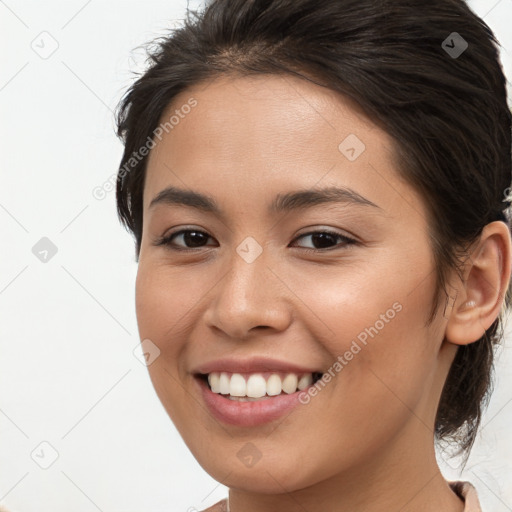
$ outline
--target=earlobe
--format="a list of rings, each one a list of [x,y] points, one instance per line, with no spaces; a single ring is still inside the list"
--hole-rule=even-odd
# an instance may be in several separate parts
[[[482,337],[498,316],[503,305],[511,274],[511,250],[512,244],[508,227],[504,222],[496,221],[485,226],[479,240],[465,262],[464,269],[464,282],[458,281],[459,285],[456,289],[454,304],[448,317],[445,335],[446,340],[456,345],[465,345],[476,341]]]

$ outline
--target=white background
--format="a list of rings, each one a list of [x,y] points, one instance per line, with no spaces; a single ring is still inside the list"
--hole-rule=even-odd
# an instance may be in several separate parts
[[[171,511],[184,511],[205,508],[227,495],[227,490],[203,471],[182,441],[157,398],[145,367],[132,352],[139,342],[134,307],[134,282],[136,271],[133,240],[117,221],[114,190],[103,200],[94,199],[92,190],[115,174],[123,150],[114,133],[113,109],[132,80],[132,72],[142,69],[144,52],[135,48],[162,34],[185,14],[185,0],[150,1],[47,0],[43,1],[0,0],[1,65],[0,70],[1,167],[0,202],[0,320],[0,501],[16,512]],[[482,423],[484,427],[463,476],[440,460],[446,478],[471,480],[477,488],[485,511],[503,512],[512,510],[512,338],[509,334],[498,367],[496,390]],[[501,58],[510,81],[512,74],[512,0],[476,0],[469,3],[493,29],[504,47]],[[46,264],[36,258],[31,249],[42,237],[48,237],[59,250]],[[45,50],[58,43],[57,51],[44,60],[31,48],[45,38]],[[48,442],[59,456],[47,470],[37,464],[51,461],[52,449],[40,442]]]

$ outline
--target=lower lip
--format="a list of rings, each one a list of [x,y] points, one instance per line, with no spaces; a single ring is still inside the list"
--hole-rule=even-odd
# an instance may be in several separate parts
[[[207,383],[199,377],[196,377],[204,400],[209,410],[217,419],[227,424],[245,427],[255,426],[267,423],[277,419],[300,404],[298,395],[304,391],[299,391],[289,394],[282,394],[266,399],[255,401],[249,401],[245,402],[229,399],[220,394],[212,392]]]

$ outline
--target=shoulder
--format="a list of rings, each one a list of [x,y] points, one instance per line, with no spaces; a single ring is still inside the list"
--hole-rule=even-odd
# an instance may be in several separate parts
[[[201,512],[228,512],[228,503],[227,498],[226,498]]]
[[[452,489],[465,503],[464,512],[482,512],[478,497],[477,492],[475,488],[470,482],[464,481],[449,481],[448,483]]]

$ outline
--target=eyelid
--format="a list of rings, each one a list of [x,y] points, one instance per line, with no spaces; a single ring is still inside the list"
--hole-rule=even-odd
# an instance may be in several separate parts
[[[359,244],[359,242],[356,238],[344,234],[337,231],[332,228],[323,228],[319,227],[299,234],[292,240],[291,244],[304,237],[319,234],[327,234],[340,239],[344,242],[330,247],[321,249],[302,247],[302,250],[309,252],[313,252],[318,254],[349,247],[349,246]],[[171,239],[179,235],[189,232],[195,232],[205,235],[209,238],[213,238],[207,231],[190,226],[185,226],[159,237],[154,243],[157,246],[166,246],[169,250],[189,252],[196,252],[209,246],[193,248],[175,246],[171,245]]]
[[[335,236],[339,236],[346,239],[350,239],[356,242],[358,241],[357,237],[349,232],[345,231],[337,230],[339,229],[326,226],[321,226],[315,225],[313,226],[308,226],[303,232],[299,233],[295,239],[299,238],[306,235],[310,235],[320,233],[327,233]]]
[[[205,235],[209,238],[214,238],[203,229],[199,229],[192,226],[184,226],[179,229],[170,232],[158,237],[154,243],[154,245],[159,246],[163,246],[171,250],[180,251],[194,251],[204,249],[204,247],[193,248],[181,247],[172,246],[170,240],[175,237],[182,234],[188,232],[195,232],[200,233]]]
[[[303,248],[303,250],[316,252],[317,253],[325,252],[338,249],[360,243],[355,238],[336,231],[331,228],[320,228],[312,230],[300,234],[291,242],[293,243],[303,237],[318,234],[328,234],[334,237],[338,237],[344,241],[344,243],[335,245],[333,247],[321,249],[307,248]]]

